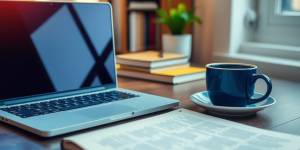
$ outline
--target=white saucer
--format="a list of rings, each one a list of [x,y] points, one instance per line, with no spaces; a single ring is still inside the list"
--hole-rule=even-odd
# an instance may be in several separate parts
[[[269,97],[265,100],[261,102],[249,105],[248,105],[245,107],[236,107],[218,106],[214,105],[210,100],[209,96],[207,91],[203,91],[194,94],[190,96],[190,99],[196,104],[204,108],[210,112],[214,114],[225,116],[233,116],[231,117],[238,116],[247,116],[252,115],[259,111],[264,109],[276,103],[276,101],[274,98],[270,97]],[[261,97],[262,95],[263,94],[257,93],[255,93],[253,97]]]

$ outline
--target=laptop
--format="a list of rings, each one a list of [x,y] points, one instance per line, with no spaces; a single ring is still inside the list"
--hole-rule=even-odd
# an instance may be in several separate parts
[[[1,121],[23,129],[43,137],[50,137],[134,117],[178,106],[179,101],[172,99],[119,88],[118,89],[115,64],[115,53],[112,12],[111,4],[106,3],[29,2],[13,1],[0,1],[0,66],[1,70],[0,79],[0,115]]]

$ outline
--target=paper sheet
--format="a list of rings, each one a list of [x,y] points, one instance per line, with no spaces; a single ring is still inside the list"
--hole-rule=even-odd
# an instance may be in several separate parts
[[[300,150],[300,136],[291,135],[287,134],[269,131],[252,127],[229,121],[198,113],[184,109],[180,109],[160,115],[120,125],[107,128],[97,131],[81,135],[68,138],[67,139],[77,143],[85,149],[141,149],[145,150],[160,149],[171,149],[206,150],[224,150],[228,149],[255,150],[273,149],[284,150]]]

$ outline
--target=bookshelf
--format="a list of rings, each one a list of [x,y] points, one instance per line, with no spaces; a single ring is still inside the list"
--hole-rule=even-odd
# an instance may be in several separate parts
[[[149,14],[155,14],[155,11],[152,9],[148,9],[148,7],[141,9],[132,9],[132,7],[130,7],[130,4],[135,3],[152,2],[156,2],[158,7],[161,7],[165,9],[169,9],[169,7],[168,0],[109,0],[111,3],[113,7],[114,19],[114,28],[115,32],[116,48],[118,54],[127,53],[132,51],[129,49],[133,47],[131,46],[135,41],[129,39],[133,39],[131,34],[133,33],[132,29],[137,30],[141,27],[145,27],[142,25],[140,26],[135,28],[131,26],[132,24],[131,25],[130,18],[132,22],[135,19],[131,19],[134,12],[141,12]],[[156,29],[156,33],[155,40],[155,46],[151,45],[147,48],[147,46],[143,47],[146,49],[151,48],[151,49],[160,50],[161,48],[161,35],[165,33],[169,33],[169,32],[168,28],[163,25],[157,25]],[[177,4],[180,2],[185,2],[187,5],[189,9],[191,9],[193,5],[193,0],[173,0],[173,5]],[[192,33],[192,26],[189,26],[186,30],[187,33]],[[144,31],[139,31],[142,32],[148,30],[149,29],[145,29]],[[144,21],[143,24],[146,24],[145,26],[148,26]],[[146,20],[147,23],[149,23],[149,20]],[[144,41],[148,41],[144,39],[143,39]],[[152,41],[153,43],[153,38]]]

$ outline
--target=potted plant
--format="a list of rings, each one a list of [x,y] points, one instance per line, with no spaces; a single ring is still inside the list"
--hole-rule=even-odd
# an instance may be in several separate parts
[[[181,2],[178,5],[172,6],[173,3],[172,0],[169,0],[169,10],[159,9],[156,11],[157,17],[158,15],[157,22],[166,25],[169,29],[171,33],[172,34],[163,34],[162,39],[162,47],[163,51],[180,53],[190,58],[192,45],[192,36],[193,35],[184,33],[185,29],[188,25],[193,23],[197,23],[201,24],[202,22],[200,17],[196,16],[193,10],[189,11],[187,8],[185,3]]]

